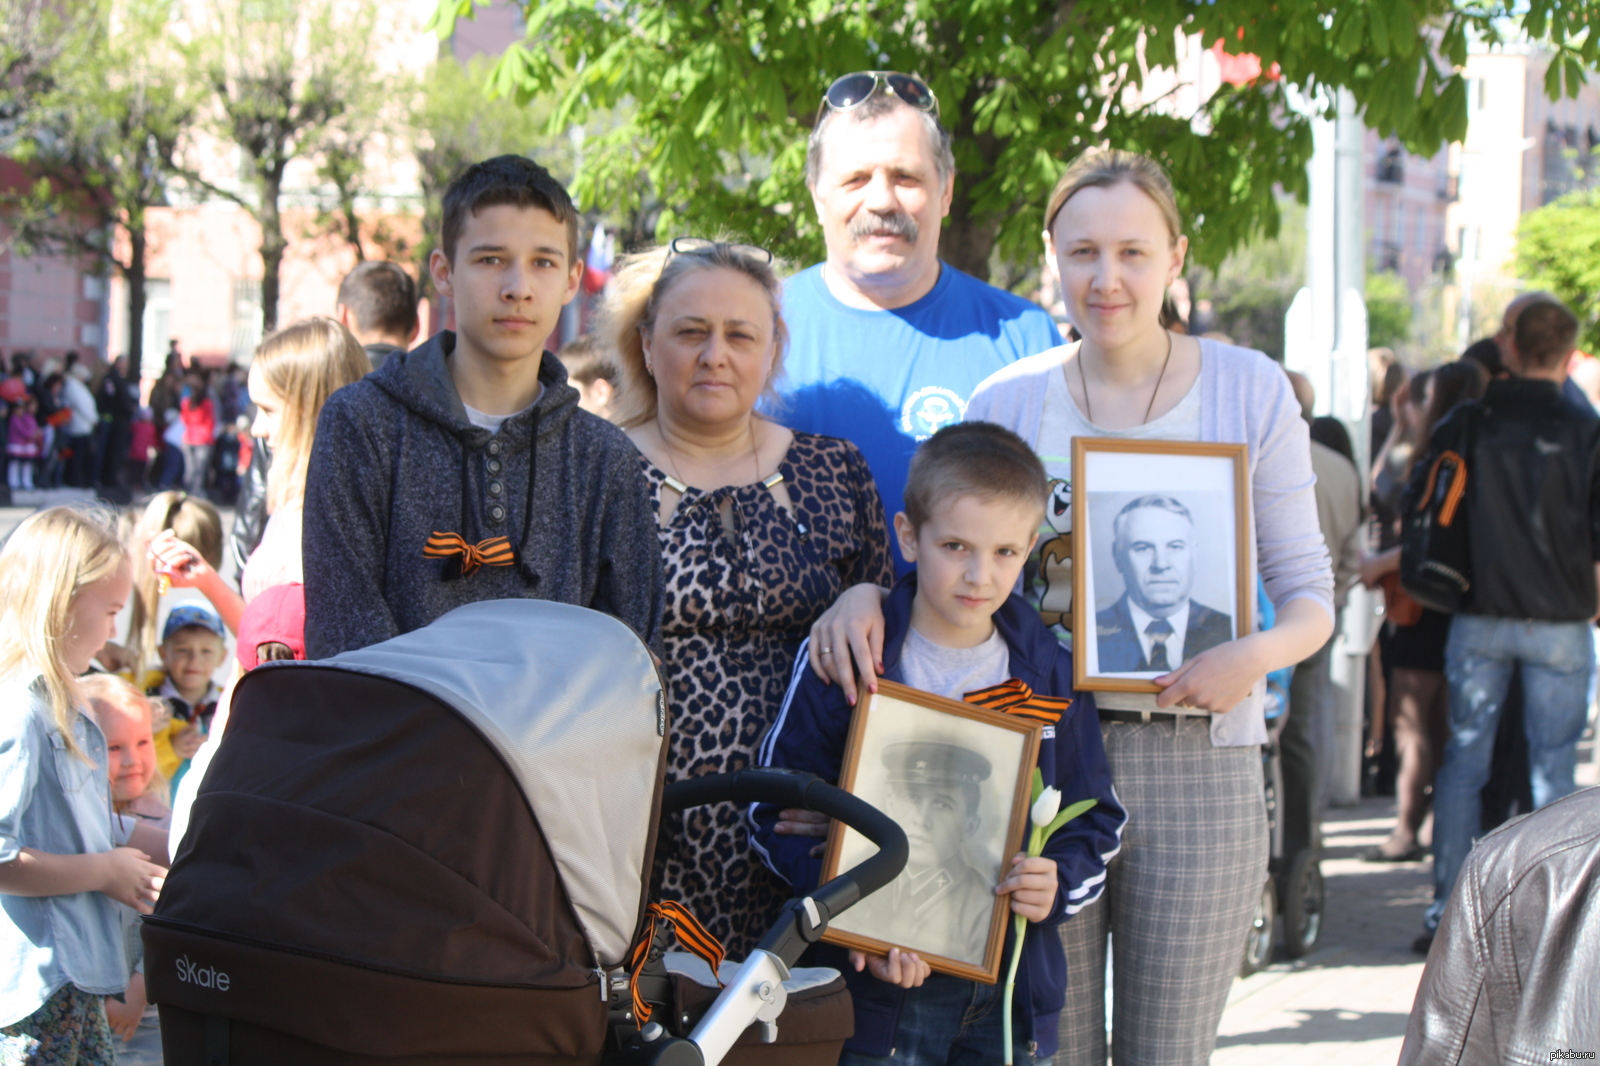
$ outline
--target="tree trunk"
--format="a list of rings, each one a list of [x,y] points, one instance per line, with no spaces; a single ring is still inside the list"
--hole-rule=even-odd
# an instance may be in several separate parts
[[[998,228],[998,221],[978,221],[969,214],[959,175],[949,217],[944,220],[940,240],[940,257],[947,263],[987,283],[990,276],[989,263]]]
[[[259,223],[262,231],[261,256],[263,267],[261,298],[264,335],[275,330],[277,325],[281,267],[287,244],[283,233],[280,206],[282,167],[263,175],[260,187]]]
[[[360,220],[357,212],[354,191],[341,186],[339,192],[346,230],[346,240],[354,250],[357,262],[365,262],[365,256],[360,231]]]
[[[989,262],[1001,219],[997,217],[983,218],[974,215],[971,192],[992,174],[1001,146],[992,131],[979,134],[973,129],[972,118],[984,87],[973,83],[962,102],[952,132],[954,142],[964,147],[959,156],[950,213],[943,223],[940,242],[940,255],[945,262],[985,282],[990,278]],[[936,33],[951,57],[958,56],[962,52],[958,25],[944,23]]]
[[[136,384],[140,383],[142,370],[143,320],[147,300],[146,267],[147,235],[142,225],[136,228],[129,227],[130,257],[124,273],[128,286],[129,335],[127,340],[128,380]]]

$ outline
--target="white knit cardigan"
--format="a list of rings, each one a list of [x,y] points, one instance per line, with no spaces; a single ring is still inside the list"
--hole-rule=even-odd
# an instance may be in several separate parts
[[[1201,441],[1247,444],[1253,518],[1252,562],[1277,610],[1299,597],[1313,600],[1334,618],[1332,563],[1318,523],[1308,429],[1283,369],[1261,352],[1201,338]],[[1071,345],[1064,345],[1018,361],[990,376],[975,389],[964,418],[992,422],[1013,430],[1032,447],[1037,447],[1049,374],[1059,373]],[[1237,708],[1212,718],[1212,740],[1219,746],[1262,743],[1267,739],[1262,713],[1264,682]]]

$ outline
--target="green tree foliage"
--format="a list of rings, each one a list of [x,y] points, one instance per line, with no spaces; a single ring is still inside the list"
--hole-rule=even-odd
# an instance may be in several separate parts
[[[443,193],[450,180],[470,163],[502,154],[517,154],[531,156],[565,182],[573,177],[574,151],[570,137],[551,137],[544,132],[549,118],[549,106],[521,106],[506,98],[486,100],[485,89],[490,63],[479,56],[464,66],[445,54],[413,88],[407,126],[411,150],[417,161],[423,202],[422,241],[415,254],[419,274],[426,282],[428,257],[434,247],[440,227]]]
[[[238,146],[245,164],[238,186],[209,181],[193,161],[186,169],[186,178],[199,190],[233,202],[256,219],[261,228],[263,330],[272,330],[277,323],[281,263],[289,242],[283,226],[282,202],[286,169],[295,158],[317,159],[326,144],[336,146],[331,159],[321,159],[326,176],[336,176],[354,188],[367,125],[389,93],[371,45],[382,31],[379,0],[206,0],[195,7],[189,67],[207,91],[207,104],[202,113],[207,129],[222,141]],[[341,193],[341,200],[353,206],[353,193]]]
[[[114,9],[110,0],[74,4],[74,20],[58,28],[47,76],[19,116],[20,130],[10,154],[39,176],[32,186],[0,198],[16,243],[26,251],[75,256],[122,275],[128,284],[129,360],[136,378],[142,361],[142,320],[146,299],[147,211],[163,204],[196,103],[184,78],[182,61],[168,43],[169,0],[122,0]]]
[[[10,152],[12,143],[28,135],[29,120],[40,99],[51,87],[53,66],[70,39],[74,28],[67,9],[39,0],[0,0],[0,149]]]
[[[1581,322],[1580,347],[1591,353],[1600,351],[1600,190],[1593,189],[1572,193],[1522,217],[1518,241],[1518,270],[1530,287],[1548,289],[1574,310]]]
[[[1190,278],[1193,299],[1210,301],[1213,329],[1222,332],[1238,344],[1257,349],[1281,359],[1285,351],[1285,317],[1296,294],[1305,283],[1307,241],[1304,208],[1292,202],[1282,206],[1284,223],[1276,237],[1255,237],[1233,252],[1214,270],[1194,272]]]
[[[1413,312],[1413,299],[1407,282],[1397,273],[1386,271],[1368,273],[1365,284],[1365,297],[1368,319],[1368,340],[1371,347],[1405,348],[1411,339]]]
[[[423,203],[422,240],[414,255],[420,274],[427,285],[427,261],[439,234],[443,192],[452,178],[471,163],[502,154],[519,154],[533,159],[570,187],[587,152],[621,122],[626,109],[590,108],[583,127],[552,125],[555,97],[541,97],[521,104],[508,95],[485,96],[494,65],[489,57],[478,56],[463,64],[444,54],[410,90],[411,106],[404,123],[418,167]],[[654,203],[635,199],[633,211],[610,210],[608,205],[592,205],[588,213],[591,221],[603,219],[607,225],[637,240],[653,237]]]
[[[732,229],[802,262],[819,258],[823,247],[801,176],[805,138],[828,80],[851,69],[890,68],[920,72],[934,87],[954,137],[959,176],[940,250],[955,266],[986,277],[992,250],[1013,261],[1038,255],[1039,209],[1065,161],[1087,146],[1103,143],[1149,152],[1167,165],[1178,187],[1200,265],[1215,265],[1253,234],[1277,232],[1276,187],[1303,198],[1311,143],[1308,118],[1290,107],[1293,89],[1323,100],[1331,87],[1350,88],[1369,125],[1424,157],[1465,133],[1467,111],[1463,76],[1469,34],[1493,40],[1518,28],[1558,53],[1549,90],[1572,94],[1600,59],[1597,0],[1493,0],[1469,5],[1450,0],[1231,0],[1227,3],[1158,0],[1132,5],[1110,0],[522,0],[527,38],[502,54],[492,88],[522,100],[556,94],[552,130],[584,120],[593,108],[632,104],[628,119],[592,144],[575,185],[585,204],[629,208],[651,193],[663,201],[658,233]],[[1260,56],[1270,75],[1243,87],[1224,86],[1196,115],[1178,116],[1146,89],[1153,69],[1172,66],[1181,34]],[[439,0],[435,23],[443,36],[481,0]]]

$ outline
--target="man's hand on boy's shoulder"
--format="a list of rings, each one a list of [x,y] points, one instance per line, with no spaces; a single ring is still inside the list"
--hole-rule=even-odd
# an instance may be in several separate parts
[[[866,970],[879,980],[906,989],[916,988],[923,984],[931,972],[931,966],[914,953],[897,948],[891,948],[887,956],[875,955],[852,949],[849,953],[850,961],[857,973]]]
[[[1009,876],[994,889],[997,895],[1010,895],[1011,911],[1035,923],[1047,920],[1053,912],[1059,888],[1059,871],[1056,860],[1042,856],[1030,857],[1020,852],[1013,858]]]

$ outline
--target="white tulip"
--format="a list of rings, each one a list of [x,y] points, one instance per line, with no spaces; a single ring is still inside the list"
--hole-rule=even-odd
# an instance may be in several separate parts
[[[1038,798],[1033,804],[1031,812],[1031,819],[1034,826],[1043,827],[1048,826],[1056,817],[1060,809],[1062,797],[1060,791],[1053,787],[1045,787]]]

